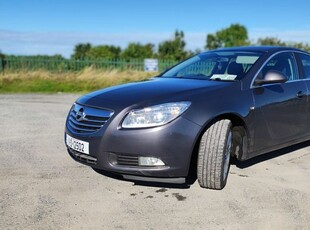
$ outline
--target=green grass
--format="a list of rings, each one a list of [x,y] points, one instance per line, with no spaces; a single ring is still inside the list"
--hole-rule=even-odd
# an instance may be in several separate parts
[[[124,71],[112,70],[108,71],[96,70],[89,68],[79,72],[71,72],[55,73],[44,71],[29,71],[9,72],[0,74],[0,93],[29,93],[33,92],[40,93],[55,93],[59,92],[70,93],[83,93],[93,91],[98,89],[129,82],[139,81],[147,79],[155,74],[146,73],[141,71]]]

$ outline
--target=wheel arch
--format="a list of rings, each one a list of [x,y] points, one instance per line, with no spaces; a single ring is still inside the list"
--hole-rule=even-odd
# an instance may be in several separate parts
[[[211,119],[205,123],[197,137],[195,143],[192,153],[190,166],[189,171],[189,175],[195,174],[199,146],[201,139],[202,136],[209,127],[216,122],[220,120],[227,119],[231,121],[232,123],[233,131],[235,135],[234,136],[234,143],[239,142],[239,149],[235,149],[234,154],[234,158],[235,156],[238,160],[242,160],[246,158],[248,142],[247,140],[248,134],[248,128],[243,118],[239,115],[232,113],[223,113]]]

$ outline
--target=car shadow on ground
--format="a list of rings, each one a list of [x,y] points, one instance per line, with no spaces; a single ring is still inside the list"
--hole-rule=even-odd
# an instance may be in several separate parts
[[[256,164],[275,158],[283,155],[288,154],[297,150],[308,147],[310,146],[310,141],[307,141],[305,142],[291,146],[278,150],[261,155],[250,159],[245,161],[239,161],[235,159],[232,159],[231,164],[241,169],[247,168]]]

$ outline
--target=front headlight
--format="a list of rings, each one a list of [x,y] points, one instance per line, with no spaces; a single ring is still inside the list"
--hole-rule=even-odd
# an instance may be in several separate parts
[[[176,102],[172,103],[167,103],[148,107],[141,109],[132,110],[125,118],[122,124],[122,128],[140,128],[153,127],[162,125],[166,124],[175,119],[188,109],[191,103],[192,102]]]

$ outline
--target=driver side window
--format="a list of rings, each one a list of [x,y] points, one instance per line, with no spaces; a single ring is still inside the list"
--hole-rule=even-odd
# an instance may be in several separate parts
[[[289,52],[284,52],[286,53],[282,53],[278,54],[268,61],[261,71],[258,76],[258,79],[264,79],[265,75],[270,71],[278,71],[282,73],[289,80],[287,81],[298,80],[295,60],[293,54]]]

